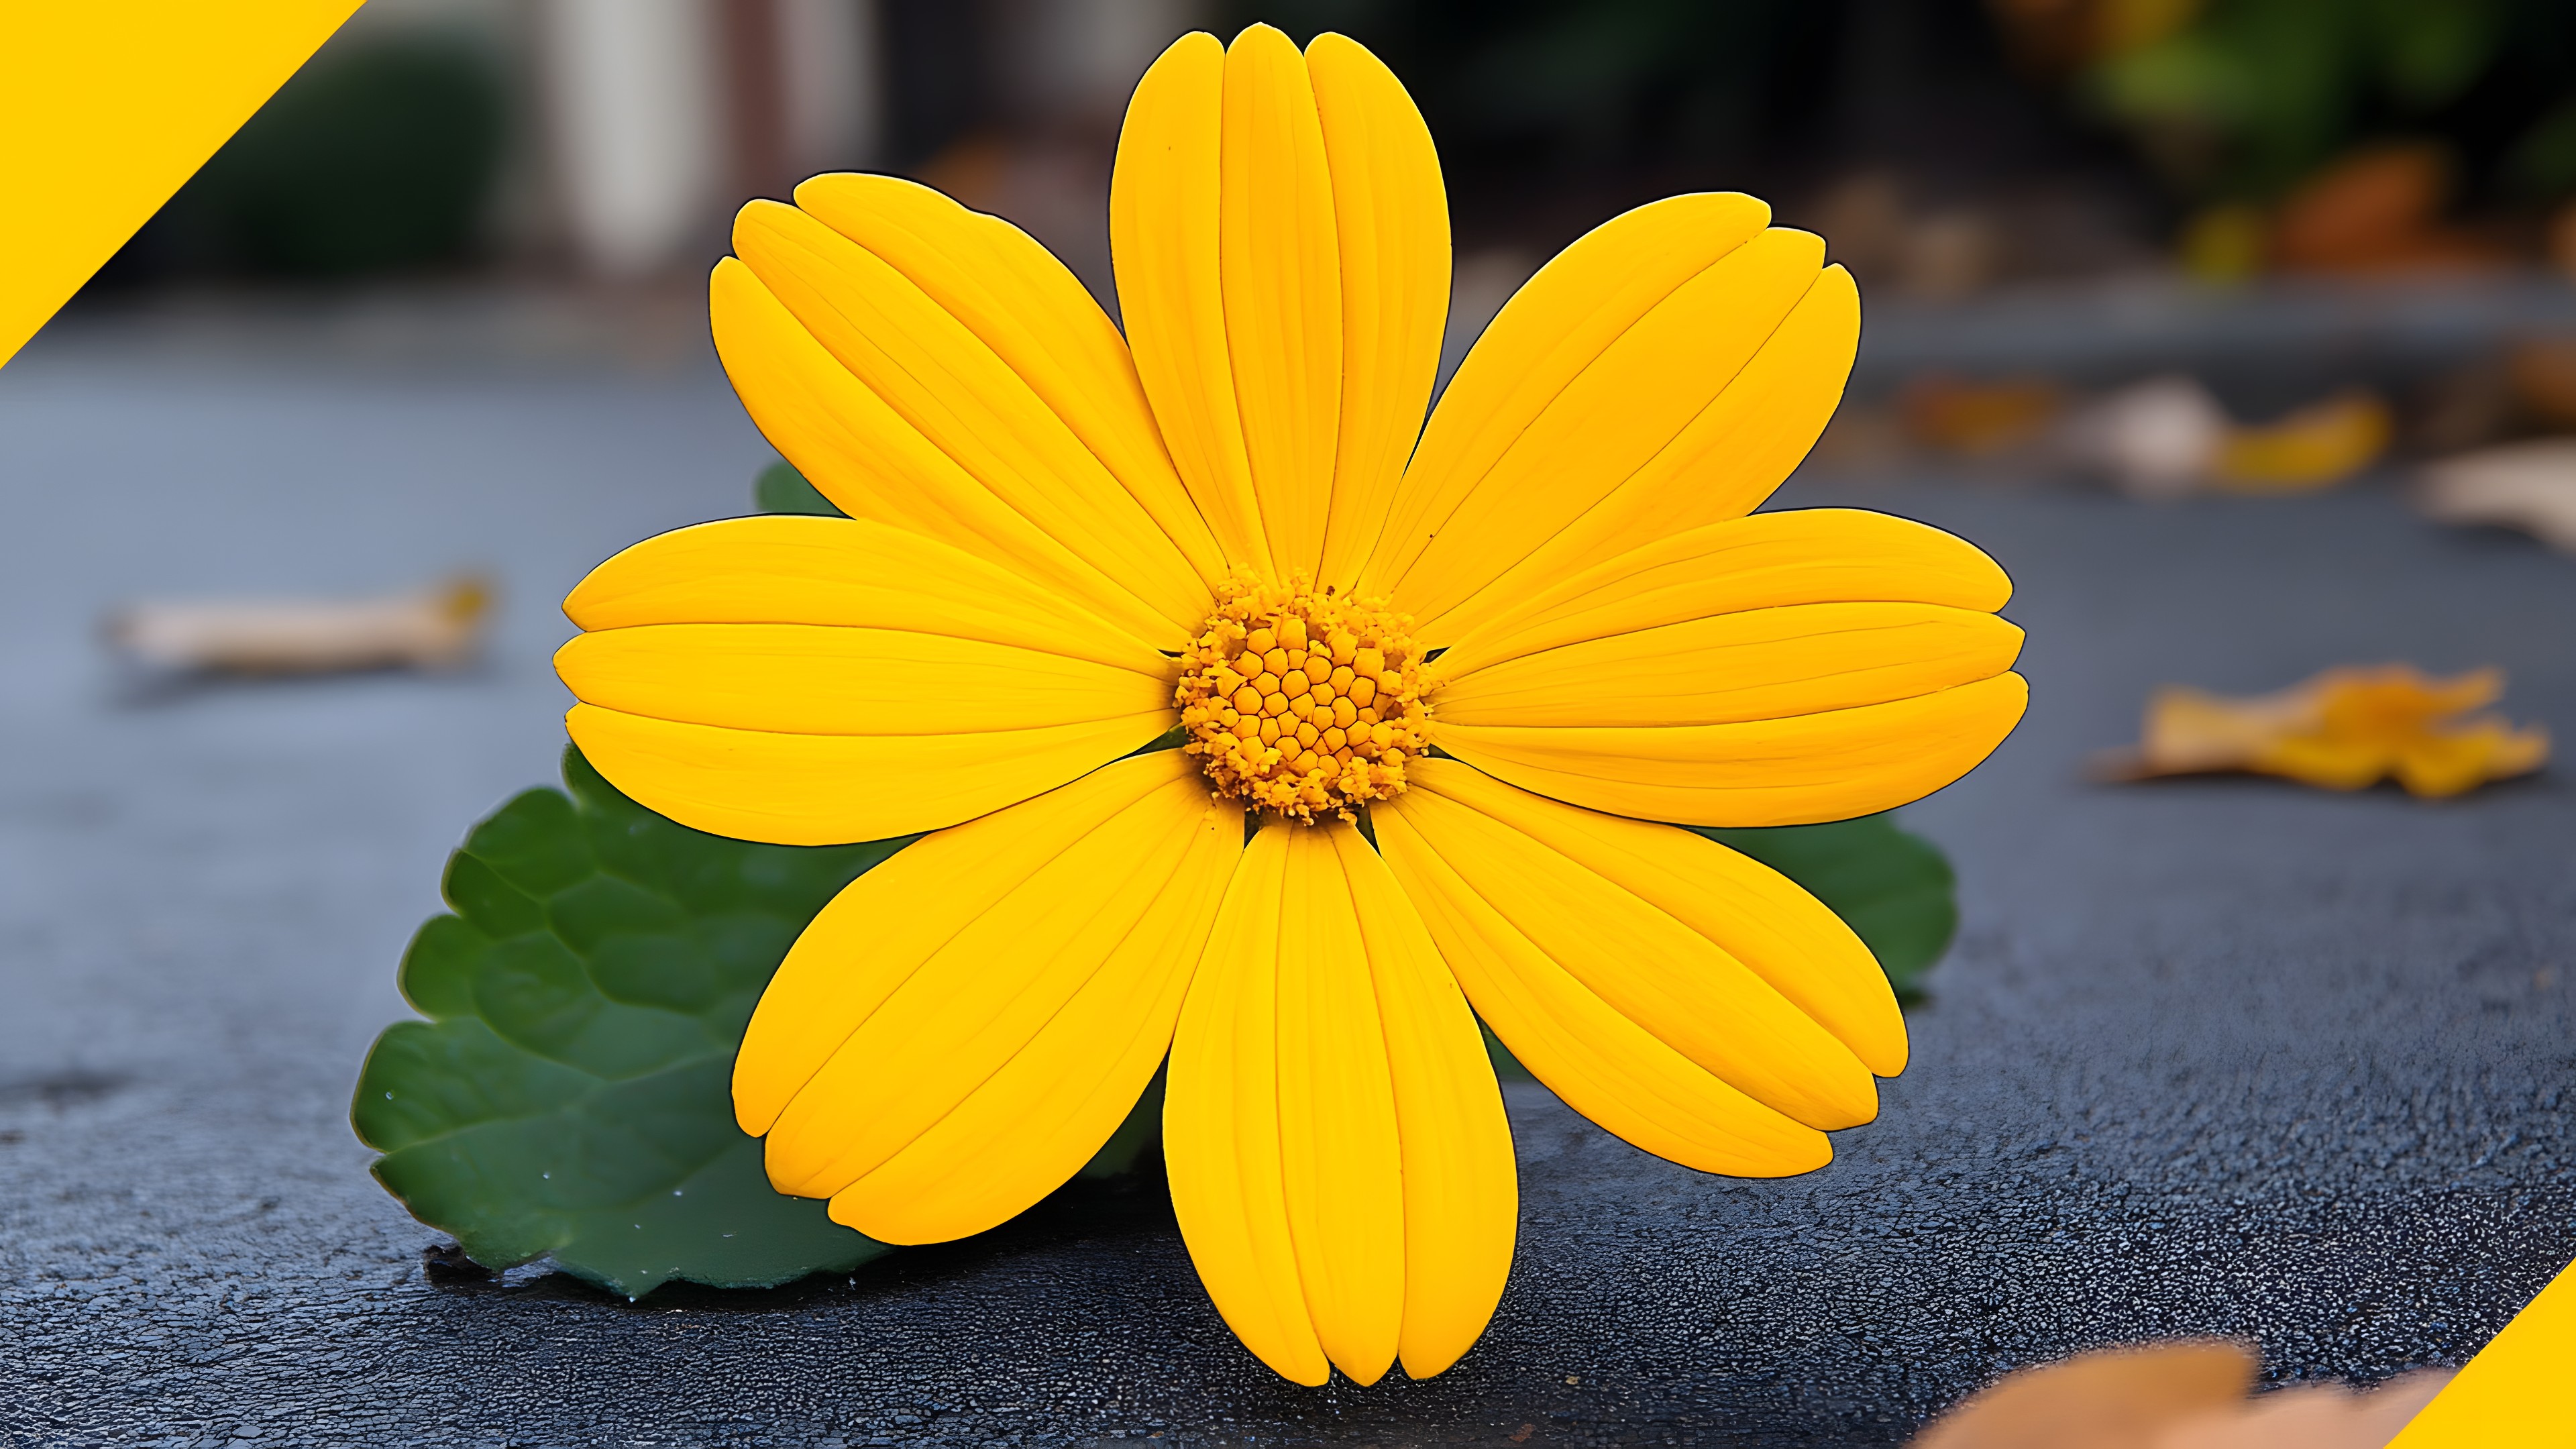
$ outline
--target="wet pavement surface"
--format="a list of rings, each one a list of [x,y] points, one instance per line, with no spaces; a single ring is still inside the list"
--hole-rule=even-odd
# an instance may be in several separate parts
[[[0,388],[0,1140],[0,1444],[758,1444],[1171,1442],[1884,1444],[2003,1369],[2101,1343],[2192,1333],[2257,1341],[2275,1379],[2382,1376],[2468,1356],[2576,1252],[2569,1103],[2576,948],[2576,794],[2566,772],[2440,805],[2231,779],[2112,789],[2083,782],[2086,753],[2131,739],[2145,691],[2164,680],[2253,692],[2341,661],[2508,668],[2508,712],[2576,740],[2576,564],[2518,538],[2421,524],[2386,479],[2315,499],[2143,506],[2092,492],[1923,477],[1794,483],[1782,503],[1859,502],[1955,528],[2014,572],[2035,700],[2026,725],[1982,771],[1904,816],[1950,851],[1962,878],[1963,934],[1912,1018],[1916,1063],[1825,1171],[1779,1183],[1709,1179],[1640,1155],[1526,1086],[1513,1091],[1525,1200],[1514,1280],[1486,1340],[1443,1378],[1309,1392],[1278,1382],[1232,1343],[1190,1273],[1155,1180],[1071,1190],[995,1234],[763,1294],[669,1289],[632,1306],[531,1267],[486,1284],[430,1277],[421,1252],[441,1240],[373,1185],[344,1113],[367,1042],[404,1011],[392,969],[464,827],[517,788],[550,780],[564,698],[545,661],[567,630],[552,603],[596,559],[653,530],[738,510],[766,450],[711,369],[425,373],[166,362],[40,344]],[[508,594],[495,650],[469,674],[169,690],[115,674],[93,643],[98,611],[135,595],[397,589],[465,564],[494,569]]]

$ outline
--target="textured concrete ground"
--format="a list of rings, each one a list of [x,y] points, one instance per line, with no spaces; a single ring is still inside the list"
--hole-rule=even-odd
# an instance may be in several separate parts
[[[548,778],[558,738],[554,600],[590,563],[648,531],[734,510],[765,451],[711,371],[431,373],[147,360],[57,344],[0,376],[0,1444],[672,1444],[1216,1442],[1882,1444],[2003,1368],[2114,1340],[2217,1332],[2259,1340],[2276,1377],[2375,1376],[2468,1355],[2576,1251],[2567,1090],[2576,936],[2576,799],[2561,775],[2438,806],[2237,780],[2109,790],[2078,778],[2085,752],[2129,738],[2144,691],[2166,679],[2251,691],[2352,659],[2512,669],[2511,709],[2576,739],[2576,565],[2514,538],[2423,526],[2384,484],[2309,500],[2144,507],[2101,496],[1941,482],[1793,486],[1788,501],[1862,501],[1960,530],[2014,570],[2035,698],[2027,724],[1975,778],[1908,812],[1959,864],[1966,926],[1914,1022],[1917,1063],[1823,1172],[1768,1184],[1704,1178],[1635,1153],[1527,1087],[1514,1095],[1526,1197],[1514,1283],[1485,1342],[1442,1379],[1313,1392],[1281,1385],[1233,1345],[1194,1282],[1154,1183],[1062,1197],[997,1234],[763,1295],[670,1290],[633,1307],[532,1270],[470,1287],[426,1280],[419,1253],[436,1238],[371,1184],[344,1110],[367,1041],[402,1010],[391,969],[463,827],[514,789]],[[496,652],[480,672],[136,695],[97,658],[96,612],[134,594],[392,588],[468,563],[495,568],[510,593]]]

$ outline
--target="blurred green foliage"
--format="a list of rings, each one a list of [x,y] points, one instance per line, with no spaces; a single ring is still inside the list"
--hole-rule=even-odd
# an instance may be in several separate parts
[[[470,36],[422,32],[345,41],[326,48],[269,100],[132,241],[107,273],[112,284],[179,275],[236,274],[323,278],[401,271],[458,259],[471,251],[483,226],[503,156],[509,118],[501,61]]]
[[[1809,0],[1409,0],[1236,0],[1224,21],[1228,27],[1267,19],[1303,41],[1322,30],[1342,31],[1366,43],[1402,75],[1438,137],[1447,163],[1489,161],[1563,168],[1677,157],[1732,158],[1785,139],[1821,102],[1839,41],[1842,5]]]
[[[2576,8],[2561,0],[2208,0],[2171,32],[2100,57],[2084,67],[2076,84],[2086,102],[2130,131],[2158,169],[2190,195],[2237,200],[2273,199],[2356,143],[2381,137],[2438,138],[2482,181],[2509,195],[2540,199],[2576,188],[2576,113],[2564,100],[2576,86]]]
[[[1625,166],[1780,189],[1856,167],[1894,166],[1966,181],[2047,165],[2122,168],[2101,126],[2128,140],[2184,201],[2269,201],[2358,143],[2379,139],[2439,139],[2475,190],[2499,200],[2544,200],[2576,191],[2576,3],[2565,0],[1427,0],[1229,0],[1219,28],[1267,18],[1300,39],[1337,29],[1368,43],[1404,77],[1438,138],[1454,194],[1525,206],[1545,184],[1592,181]]]
[[[2513,193],[2528,197],[2549,198],[2576,193],[2576,97],[2559,103],[2536,123],[2505,157],[2504,180]]]

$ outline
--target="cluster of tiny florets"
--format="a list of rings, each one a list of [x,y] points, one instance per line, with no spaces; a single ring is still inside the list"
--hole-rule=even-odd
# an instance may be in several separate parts
[[[1284,587],[1244,578],[1232,581],[1219,593],[1219,606],[1182,660],[1176,702],[1189,735],[1185,750],[1198,757],[1218,796],[1311,824],[1319,811],[1351,820],[1362,802],[1392,797],[1404,788],[1404,764],[1423,750],[1420,728],[1427,717],[1418,653],[1407,634],[1410,620],[1387,612],[1379,601],[1359,601],[1309,590],[1301,578]]]

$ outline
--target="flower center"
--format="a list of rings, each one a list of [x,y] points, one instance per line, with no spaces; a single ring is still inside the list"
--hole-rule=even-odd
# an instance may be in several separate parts
[[[1218,607],[1181,662],[1183,672],[1174,697],[1189,735],[1185,750],[1199,759],[1218,796],[1312,824],[1319,810],[1354,820],[1354,806],[1391,797],[1404,789],[1404,762],[1422,752],[1420,728],[1430,712],[1421,698],[1420,653],[1406,632],[1411,621],[1368,602],[1314,592],[1302,577],[1283,587],[1238,578],[1220,590]]]

